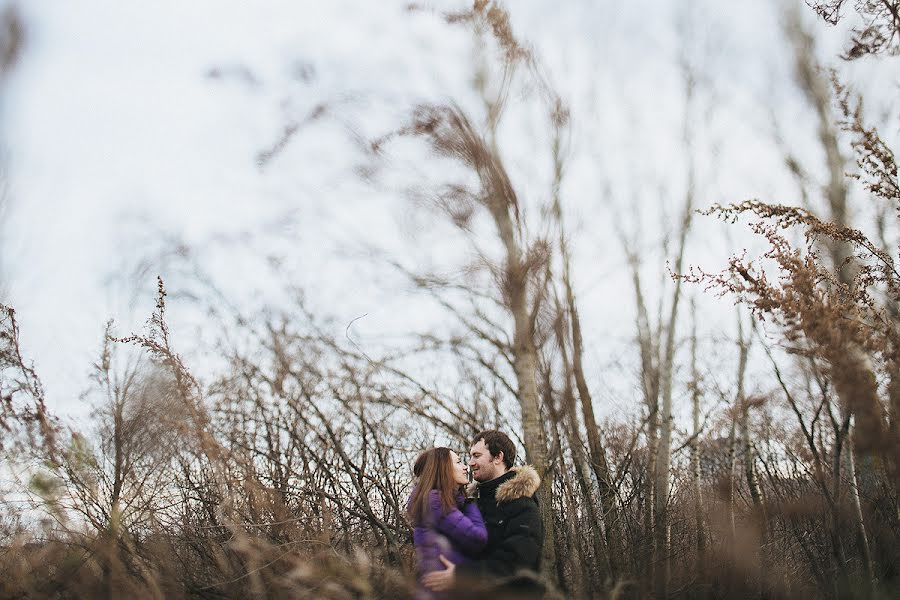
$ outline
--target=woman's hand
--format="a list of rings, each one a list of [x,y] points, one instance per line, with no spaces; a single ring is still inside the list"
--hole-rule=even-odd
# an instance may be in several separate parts
[[[447,559],[444,555],[440,555],[440,559],[447,569],[440,571],[434,571],[425,575],[422,580],[423,585],[433,591],[441,592],[450,590],[454,585],[456,565]]]

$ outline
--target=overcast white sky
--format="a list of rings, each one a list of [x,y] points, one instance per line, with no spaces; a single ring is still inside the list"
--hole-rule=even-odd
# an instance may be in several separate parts
[[[24,346],[45,381],[51,407],[63,413],[79,413],[78,401],[106,319],[115,318],[122,333],[138,329],[152,307],[156,273],[174,290],[198,289],[177,261],[159,258],[178,241],[194,248],[198,261],[235,304],[246,308],[280,300],[286,282],[307,289],[312,305],[343,324],[366,312],[357,335],[374,344],[403,326],[422,329],[435,317],[359,249],[369,243],[416,265],[438,260],[448,240],[428,237],[444,233],[401,192],[416,177],[440,176],[416,155],[399,151],[379,185],[366,185],[354,173],[365,160],[353,135],[376,137],[399,126],[417,101],[454,101],[478,113],[473,89],[473,36],[463,28],[444,23],[439,11],[467,6],[466,2],[435,2],[410,13],[407,0],[253,1],[28,0],[18,3],[28,31],[21,61],[5,83],[0,104],[9,193],[0,251],[7,301],[18,310]],[[703,75],[697,143],[702,204],[756,197],[790,203],[798,197],[772,141],[770,112],[775,111],[782,135],[815,176],[823,172],[813,117],[790,81],[792,59],[780,28],[782,2],[519,0],[508,3],[517,35],[533,47],[573,114],[571,163],[563,194],[576,235],[577,279],[589,339],[602,341],[589,350],[597,365],[612,365],[632,327],[628,276],[612,226],[614,208],[629,217],[629,202],[640,202],[647,248],[656,245],[662,188],[668,213],[673,214],[683,195],[685,156],[679,142],[683,101],[676,62],[687,26],[687,51]],[[546,120],[532,99],[519,94],[501,135],[504,156],[520,195],[533,204],[546,196],[549,166]],[[835,58],[844,34],[819,22],[805,9],[826,58],[875,99],[896,96],[898,73],[890,63],[839,64]],[[725,263],[723,229],[704,223],[693,236],[691,261],[713,269]],[[256,157],[278,141],[286,124],[300,121],[322,102],[330,108],[322,120],[303,126],[273,160],[260,169]],[[188,355],[205,321],[176,298],[170,312]],[[275,276],[265,268],[267,257],[284,263],[287,274]],[[665,265],[661,258],[646,265],[655,282]],[[603,202],[605,185],[613,189],[613,206]]]

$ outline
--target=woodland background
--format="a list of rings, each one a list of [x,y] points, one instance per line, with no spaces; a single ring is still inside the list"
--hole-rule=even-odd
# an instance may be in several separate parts
[[[438,443],[465,451],[474,432],[495,426],[509,432],[543,477],[541,509],[546,531],[542,576],[562,598],[891,598],[900,593],[900,470],[900,274],[897,269],[900,184],[894,155],[899,123],[897,100],[876,115],[866,111],[865,95],[841,79],[842,65],[864,62],[884,87],[896,90],[900,44],[900,3],[892,0],[792,4],[780,13],[794,81],[815,129],[814,165],[792,153],[776,105],[767,160],[747,148],[748,163],[773,161],[795,182],[795,197],[749,199],[743,189],[715,189],[721,155],[709,137],[713,110],[730,99],[705,69],[689,20],[680,25],[678,135],[669,168],[679,169],[676,186],[574,188],[566,182],[577,153],[572,146],[591,118],[574,112],[534,47],[517,36],[507,5],[479,0],[453,11],[409,6],[476,41],[471,90],[478,103],[420,102],[390,129],[371,133],[356,121],[344,124],[354,149],[352,176],[361,188],[401,191],[413,230],[426,220],[429,236],[414,237],[407,255],[371,246],[351,257],[363,272],[376,266],[391,273],[387,288],[427,301],[432,321],[401,311],[399,320],[431,324],[375,345],[346,321],[312,305],[275,256],[266,260],[283,283],[279,302],[246,307],[230,300],[229,286],[206,272],[194,249],[171,240],[131,271],[142,295],[156,268],[155,304],[144,327],[129,335],[108,322],[82,400],[91,411],[74,421],[54,412],[11,305],[0,314],[0,414],[5,488],[0,499],[0,597],[242,597],[396,598],[409,596],[413,556],[404,509],[415,453]],[[546,188],[521,184],[521,165],[509,168],[505,133],[525,116],[534,123]],[[577,249],[595,228],[593,218],[610,225],[627,288],[577,262]],[[311,124],[347,115],[323,100],[255,156],[260,170],[283,158]],[[28,50],[27,24],[14,2],[2,12],[1,87]],[[581,320],[598,306],[610,319],[630,319],[628,339],[611,341]],[[178,310],[208,317],[202,328],[215,331],[213,347],[196,348],[193,329],[170,326]],[[841,55],[820,60],[816,32],[846,18]],[[654,139],[626,139],[621,146],[637,150],[625,180],[641,179],[640,149]],[[600,209],[573,226],[571,209],[587,195]],[[689,258],[690,240],[716,235],[725,240]],[[602,292],[603,302],[582,302],[584,272]],[[253,78],[252,72],[212,70],[210,79]],[[595,168],[629,169],[628,160],[600,158]],[[598,345],[627,358],[596,361]],[[348,294],[355,279],[334,273]]]

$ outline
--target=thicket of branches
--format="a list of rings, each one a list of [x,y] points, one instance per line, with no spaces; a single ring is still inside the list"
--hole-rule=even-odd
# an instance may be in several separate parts
[[[370,159],[381,162],[399,137],[424,143],[427,151],[462,168],[466,180],[425,190],[476,257],[459,279],[395,264],[414,286],[436,299],[456,325],[449,336],[424,335],[399,352],[371,357],[298,301],[289,309],[237,316],[222,352],[227,364],[212,381],[200,382],[179,354],[179,334],[168,329],[166,291],[160,279],[155,309],[142,333],[119,338],[109,324],[92,373],[93,430],[73,432],[48,416],[40,379],[21,352],[14,310],[5,306],[0,317],[0,414],[7,469],[29,475],[27,494],[8,491],[0,504],[0,597],[205,597],[401,598],[410,596],[413,555],[404,506],[410,487],[410,461],[438,438],[463,451],[475,431],[496,426],[511,432],[543,477],[541,505],[547,533],[542,574],[563,597],[814,598],[890,598],[900,593],[900,286],[899,255],[885,230],[871,237],[849,223],[849,180],[856,179],[878,211],[900,220],[900,184],[894,153],[866,121],[858,100],[811,62],[807,38],[796,34],[797,80],[820,119],[820,137],[831,178],[819,193],[826,212],[754,200],[702,210],[733,225],[746,219],[769,248],[761,256],[736,255],[717,273],[686,264],[685,247],[699,207],[691,158],[681,212],[666,246],[672,275],[658,307],[649,306],[637,243],[621,233],[633,285],[639,415],[632,421],[599,420],[596,378],[584,356],[589,345],[581,326],[563,192],[571,119],[531,50],[514,37],[507,12],[492,2],[476,1],[471,11],[450,15],[448,21],[473,27],[500,51],[499,78],[478,77],[485,118],[483,123],[457,106],[421,106],[399,130],[372,143]],[[516,77],[528,79],[550,125],[553,181],[542,210],[526,210],[499,152],[498,131]],[[724,387],[704,375],[704,353],[718,351],[698,336],[696,310],[684,293],[699,286],[747,308],[738,314],[734,373]],[[685,148],[690,152],[697,90],[695,73],[685,64]],[[747,394],[748,360],[754,350],[770,368],[764,394]],[[428,359],[443,365],[441,378],[422,377],[418,366]],[[893,13],[872,9],[880,28],[889,36]],[[680,428],[675,415],[683,398],[691,427]],[[674,375],[679,367],[689,375],[685,386]],[[40,511],[23,509],[29,496]]]

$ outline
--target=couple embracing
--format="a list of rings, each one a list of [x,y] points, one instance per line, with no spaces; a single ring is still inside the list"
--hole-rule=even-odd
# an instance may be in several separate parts
[[[409,520],[413,527],[417,561],[417,581],[416,600],[433,600],[462,597],[473,597],[481,593],[496,597],[539,597],[543,587],[536,578],[543,542],[543,529],[535,493],[540,485],[540,478],[531,466],[514,466],[516,449],[509,437],[500,431],[492,430],[479,433],[473,439],[468,463],[475,481],[469,487],[466,466],[450,448],[433,448],[421,453],[412,469],[417,481],[407,506]]]

